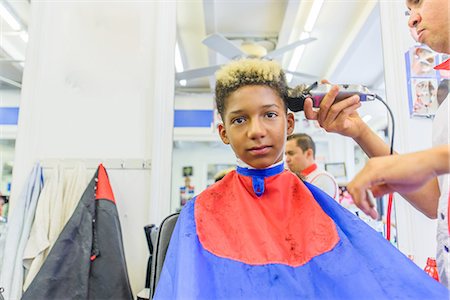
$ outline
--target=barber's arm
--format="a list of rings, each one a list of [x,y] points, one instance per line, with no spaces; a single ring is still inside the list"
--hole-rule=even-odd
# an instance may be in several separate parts
[[[373,211],[366,193],[367,188],[371,190],[375,196],[379,196],[393,192],[398,192],[404,197],[417,209],[430,218],[436,218],[440,192],[436,176],[450,172],[450,150],[449,145],[444,145],[427,150],[409,154],[380,157],[372,158],[347,186],[347,189],[352,196],[355,204],[363,210],[367,214],[372,215]]]
[[[304,110],[306,118],[310,120],[317,120],[321,127],[328,132],[336,133],[353,138],[359,144],[363,150],[369,157],[389,155],[390,149],[388,145],[373,131],[369,127],[360,117],[356,110],[361,106],[359,97],[355,95],[341,101],[334,102],[339,90],[337,86],[333,86],[321,102],[320,106],[318,110],[314,110],[312,100],[307,98],[304,105]]]

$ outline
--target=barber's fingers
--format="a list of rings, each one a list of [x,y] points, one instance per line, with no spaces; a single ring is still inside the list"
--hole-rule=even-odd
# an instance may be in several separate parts
[[[357,109],[360,105],[360,99],[358,95],[353,95],[351,96],[338,102],[334,103],[330,109],[330,114],[337,115],[342,112],[350,114],[351,113]]]
[[[305,115],[308,120],[317,120],[318,118],[318,112],[313,110],[313,102],[311,98],[306,98],[304,104],[304,111]]]
[[[368,194],[368,189],[364,188],[360,186],[350,185],[346,188],[352,197],[353,201],[365,214],[370,216],[371,218],[376,219],[378,218],[378,214],[375,208],[374,201],[375,200],[370,198],[372,198],[371,194]]]
[[[359,96],[356,95],[335,104],[330,108],[327,118],[322,125],[329,131],[338,131],[344,129],[346,122],[347,118],[359,108],[361,104],[359,100]],[[346,103],[340,103],[345,102]]]
[[[373,196],[371,191],[369,191],[372,187],[378,180],[376,175],[376,171],[374,171],[373,164],[369,161],[365,167],[360,171],[348,185],[347,188],[348,191],[352,197],[355,204],[366,214],[370,216],[374,219],[378,218],[378,214],[374,207],[374,201]]]
[[[339,92],[339,90],[338,86],[333,86],[329,92],[325,95],[321,102],[320,107],[320,112],[318,116],[319,125],[323,123],[327,117],[331,106],[332,106],[335,101],[335,99]]]

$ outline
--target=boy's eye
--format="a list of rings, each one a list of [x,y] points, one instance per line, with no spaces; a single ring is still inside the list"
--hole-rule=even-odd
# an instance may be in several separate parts
[[[265,114],[267,115],[266,116],[269,118],[274,118],[278,115],[274,112],[269,112]]]
[[[240,117],[236,118],[232,120],[232,124],[238,125],[243,123],[245,120],[243,117]]]

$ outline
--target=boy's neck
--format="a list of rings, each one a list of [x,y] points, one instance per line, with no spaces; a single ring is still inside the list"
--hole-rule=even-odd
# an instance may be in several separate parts
[[[237,158],[237,166],[242,167],[240,168],[255,169],[257,168],[251,167],[251,166],[247,164],[239,158]],[[283,159],[278,162],[273,164],[272,165],[265,168],[262,169],[265,169],[271,168],[273,167],[282,164],[284,160]]]

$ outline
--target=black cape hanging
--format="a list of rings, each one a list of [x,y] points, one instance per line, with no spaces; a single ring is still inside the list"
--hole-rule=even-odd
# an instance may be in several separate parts
[[[22,300],[51,299],[133,299],[127,271],[121,233],[120,223],[114,197],[106,171],[101,164],[84,193],[76,209],[61,233],[39,272],[23,295]]]

